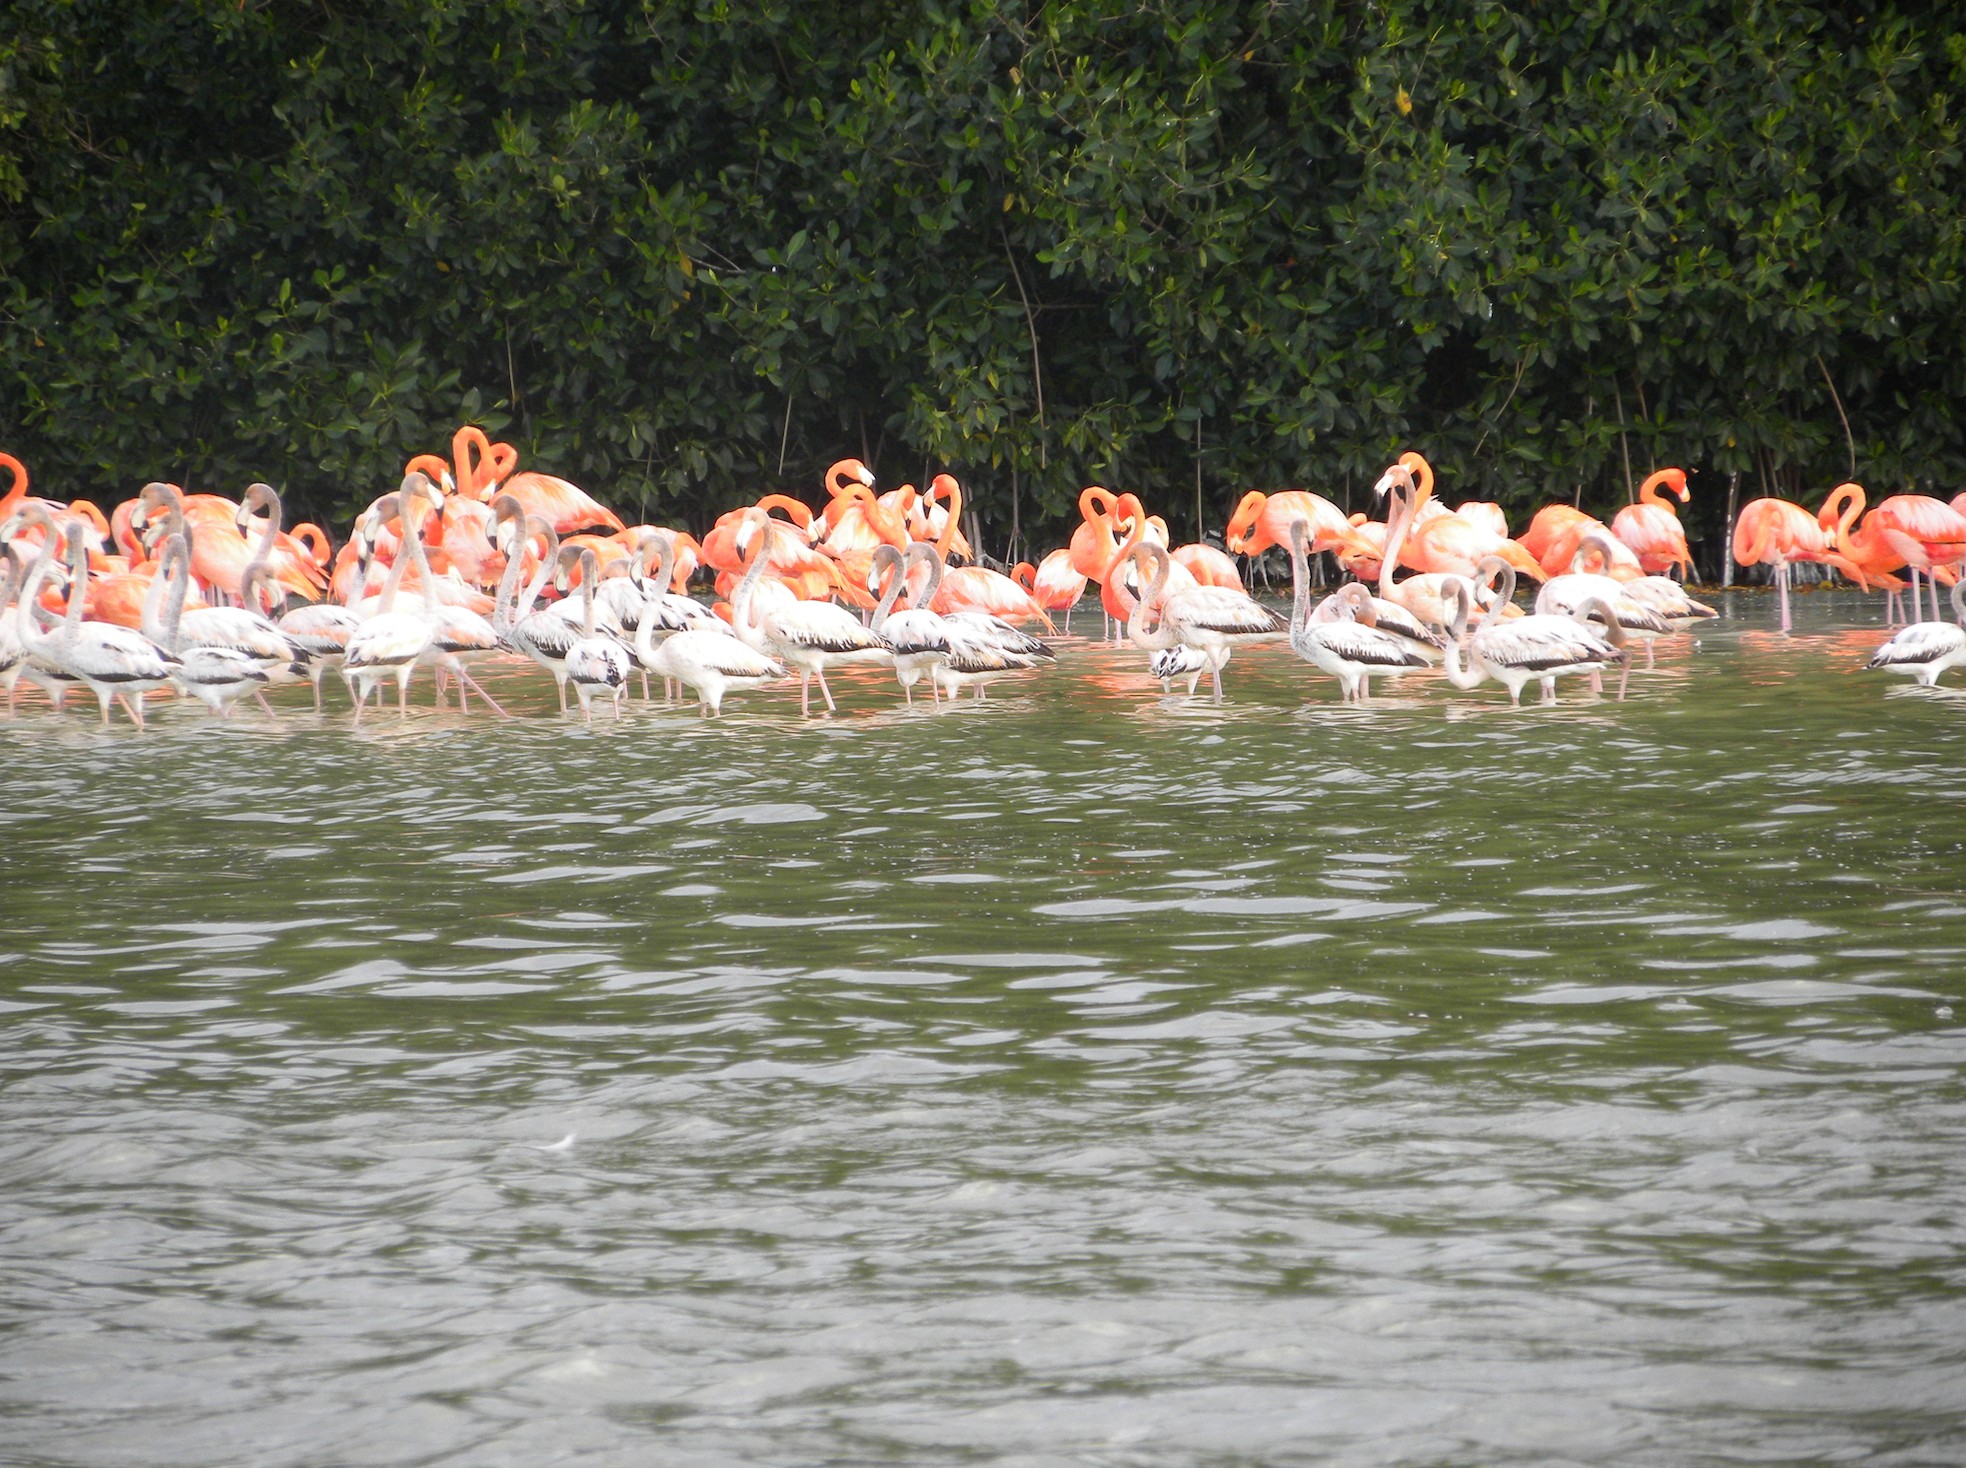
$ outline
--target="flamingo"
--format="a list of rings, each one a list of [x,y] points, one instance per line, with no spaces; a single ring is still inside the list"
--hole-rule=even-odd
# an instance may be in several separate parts
[[[1591,599],[1609,610],[1626,636],[1642,641],[1647,651],[1647,667],[1652,667],[1652,642],[1674,630],[1657,611],[1627,594],[1625,584],[1605,574],[1582,571],[1571,571],[1553,577],[1539,589],[1535,602],[1535,612],[1576,617],[1584,604]],[[1610,540],[1601,532],[1592,531],[1585,539],[1589,552],[1608,562],[1611,554]]]
[[[1389,493],[1396,484],[1411,487],[1414,509],[1400,552],[1400,561],[1415,571],[1473,576],[1475,567],[1484,557],[1497,556],[1520,574],[1540,582],[1548,575],[1534,557],[1518,543],[1473,520],[1449,513],[1425,517],[1419,512],[1429,499],[1433,472],[1423,457],[1410,450],[1385,472],[1375,486],[1375,493]]]
[[[807,601],[761,610],[756,604],[756,588],[765,568],[767,514],[755,506],[745,512],[747,526],[752,532],[744,559],[744,575],[730,595],[734,626],[740,638],[755,650],[800,673],[801,717],[810,717],[809,684],[816,674],[829,712],[837,710],[825,677],[826,667],[848,662],[884,660],[893,654],[888,639],[862,625],[849,611],[829,603]]]
[[[0,522],[0,544],[12,558],[22,549],[34,549],[35,557],[23,572],[18,590],[11,636],[19,658],[0,679],[7,691],[10,713],[14,706],[18,680],[23,676],[42,689],[57,712],[64,708],[68,690],[80,685],[80,678],[47,659],[36,655],[44,640],[33,622],[41,610],[36,599],[42,581],[55,571],[54,563],[63,544],[60,536],[51,532],[53,522],[38,501],[28,501]],[[17,534],[29,518],[35,520],[40,536],[36,545]],[[0,597],[0,613],[5,611],[5,599]]]
[[[1847,482],[1830,491],[1817,515],[1817,522],[1839,554],[1848,560],[1862,589],[1881,588],[1885,593],[1885,624],[1892,627],[1906,620],[1901,596],[1910,584],[1893,573],[1906,566],[1905,558],[1886,542],[1879,525],[1859,527],[1855,524],[1867,501],[1864,489],[1856,483]]]
[[[1558,574],[1570,567],[1580,536],[1587,531],[1609,529],[1600,519],[1570,505],[1553,502],[1538,509],[1518,541],[1548,574]]]
[[[945,655],[927,664],[934,688],[955,695],[964,687],[974,687],[977,699],[984,699],[987,684],[1054,658],[1051,647],[991,613],[958,608],[940,614],[942,632],[949,645]],[[923,568],[927,577],[922,589],[912,597],[913,605],[934,608],[945,573],[942,547],[914,541],[909,548],[908,561]],[[945,574],[956,575],[976,569],[967,567]]]
[[[145,633],[181,659],[173,678],[180,688],[222,718],[228,718],[234,704],[248,693],[254,694],[270,718],[274,714],[263,692],[271,677],[258,658],[233,646],[196,645],[186,648],[179,646],[180,627],[190,576],[190,553],[186,531],[167,536],[143,615]]]
[[[1233,512],[1225,533],[1225,544],[1229,553],[1254,556],[1274,547],[1289,549],[1292,522],[1302,519],[1310,525],[1309,551],[1314,554],[1329,550],[1368,553],[1374,548],[1360,538],[1347,515],[1328,499],[1307,490],[1286,490],[1268,494],[1252,490],[1244,495]]]
[[[141,694],[168,685],[181,661],[140,632],[113,624],[81,621],[89,570],[85,530],[81,521],[70,520],[61,528],[70,576],[67,611],[58,631],[44,637],[34,631],[26,610],[31,604],[47,560],[38,561],[23,591],[19,636],[26,653],[89,687],[97,696],[103,724],[109,725],[111,701],[119,701],[139,728],[144,727]],[[52,543],[57,529],[50,520],[43,528]]]
[[[1028,562],[1021,562],[1013,568],[1012,577],[1047,614],[1063,610],[1065,614],[1063,630],[1069,635],[1071,610],[1082,597],[1088,584],[1088,578],[1073,568],[1070,548],[1060,548],[1046,554],[1035,567]]]
[[[549,611],[533,611],[534,604],[558,566],[560,539],[549,521],[524,511],[517,497],[500,493],[492,502],[495,528],[509,522],[518,526],[516,541],[506,550],[508,566],[493,624],[504,644],[536,663],[554,677],[562,715],[566,712],[567,656],[580,634],[565,616]],[[547,551],[522,592],[516,590],[516,571],[524,544],[535,537],[543,537]]]
[[[1736,563],[1745,566],[1760,564],[1771,566],[1780,601],[1780,631],[1791,631],[1789,600],[1790,566],[1798,561],[1834,564],[1857,580],[1862,573],[1832,549],[1830,539],[1814,517],[1799,506],[1780,498],[1762,497],[1741,508],[1733,530],[1732,552]]]
[[[636,598],[632,608],[625,597],[615,593],[617,617],[624,632],[639,643],[645,640],[653,645],[658,632],[665,638],[691,628],[729,635],[723,624],[699,601],[668,589],[673,583],[672,565],[676,554],[675,532],[644,526],[638,532],[635,552],[628,560],[626,581]],[[649,695],[646,675],[651,670],[644,658],[642,662],[645,700]],[[619,579],[603,582],[596,595],[605,595]],[[641,630],[645,623],[649,629],[648,639],[642,639]]]
[[[1308,550],[1310,531],[1307,521],[1299,520],[1291,526],[1291,557],[1293,584],[1293,606],[1288,639],[1296,655],[1338,679],[1344,701],[1365,701],[1369,696],[1370,675],[1400,675],[1430,663],[1402,640],[1377,629],[1378,612],[1370,592],[1362,584],[1353,582],[1323,602],[1315,612],[1309,610]]]
[[[26,570],[19,555],[11,545],[0,545],[0,688],[5,690],[9,716],[14,712],[16,687],[26,660],[26,652],[14,621],[7,613],[15,593],[19,588]]]
[[[1461,689],[1475,689],[1486,676],[1508,687],[1512,704],[1519,704],[1521,687],[1533,678],[1542,681],[1544,701],[1554,700],[1554,679],[1563,674],[1599,673],[1606,665],[1624,660],[1618,641],[1623,635],[1610,608],[1597,598],[1585,598],[1583,613],[1601,612],[1607,625],[1599,630],[1567,615],[1537,614],[1503,622],[1492,607],[1469,632],[1468,621],[1473,604],[1473,588],[1465,581],[1450,588],[1455,605],[1445,670],[1450,682]],[[1478,576],[1501,575],[1496,606],[1509,604],[1515,588],[1515,568],[1500,557],[1489,556],[1477,565]],[[1471,667],[1463,669],[1460,654],[1464,638]]]
[[[597,556],[591,547],[563,546],[559,554],[563,567],[571,559],[580,562],[583,611],[578,639],[569,647],[563,657],[568,679],[579,701],[583,722],[591,723],[591,701],[597,693],[607,695],[613,706],[615,719],[619,722],[630,664],[629,652],[613,633],[597,632],[595,590],[599,577]]]
[[[354,723],[359,725],[368,698],[385,678],[393,677],[398,685],[400,716],[407,718],[407,687],[416,666],[430,648],[437,628],[423,610],[395,609],[397,591],[413,555],[397,555],[374,610],[349,637],[344,654],[344,676],[350,679],[355,698]],[[409,491],[412,481],[430,482],[419,471],[405,478],[405,489],[373,506],[369,514],[381,519],[385,510],[401,519],[405,540],[415,544],[419,533],[411,521],[410,507],[419,496]],[[358,535],[367,546],[367,528],[358,526]]]
[[[1049,631],[1056,631],[1046,611],[1024,588],[1000,572],[972,565],[948,570],[929,599],[921,603],[940,613],[975,612],[1012,621],[1037,620]],[[940,472],[931,482],[931,495],[949,500],[947,518],[934,544],[939,560],[957,553],[967,554],[967,546],[957,530],[964,501],[960,486],[952,475]]]
[[[1954,621],[1923,621],[1906,626],[1879,648],[1867,663],[1865,668],[1881,668],[1912,676],[1923,686],[1934,686],[1942,672],[1955,667],[1966,667],[1966,578],[1953,583],[1949,598],[1954,614]]]
[[[1221,671],[1235,646],[1288,633],[1286,621],[1245,594],[1220,587],[1196,586],[1177,592],[1168,591],[1172,562],[1167,550],[1155,543],[1140,541],[1129,554],[1154,568],[1152,584],[1133,604],[1128,620],[1128,636],[1137,646],[1155,651],[1179,644],[1191,645],[1209,656],[1214,699],[1222,700]],[[1159,613],[1155,626],[1150,630],[1145,620],[1150,609]]]
[[[1929,495],[1892,495],[1873,508],[1864,523],[1865,529],[1879,536],[1910,568],[1912,583],[1912,611],[1922,611],[1919,601],[1919,578],[1922,571],[1931,584],[1932,621],[1939,622],[1938,573],[1942,570],[1955,577],[1966,560],[1966,514]]]
[[[1610,531],[1637,556],[1640,569],[1647,575],[1661,575],[1678,568],[1683,576],[1691,578],[1692,564],[1684,530],[1670,501],[1659,493],[1662,486],[1685,504],[1690,497],[1685,471],[1673,466],[1650,473],[1638,488],[1636,503],[1621,508],[1613,518]]]
[[[1691,598],[1680,583],[1662,575],[1644,575],[1622,580],[1612,572],[1604,570],[1605,552],[1610,549],[1603,531],[1595,531],[1587,535],[1575,558],[1587,572],[1595,564],[1617,586],[1623,597],[1638,603],[1658,615],[1672,631],[1683,632],[1703,621],[1715,618],[1718,614],[1714,608]],[[1653,643],[1647,639],[1647,667],[1653,666]]]
[[[924,605],[922,595],[910,598],[917,604],[910,610],[892,611],[895,601],[906,584],[904,553],[885,543],[872,552],[871,574],[882,579],[881,594],[869,625],[891,642],[895,669],[907,703],[912,706],[912,687],[936,664],[947,659],[951,651],[951,629],[943,616]],[[930,678],[931,697],[939,703],[940,687]]]

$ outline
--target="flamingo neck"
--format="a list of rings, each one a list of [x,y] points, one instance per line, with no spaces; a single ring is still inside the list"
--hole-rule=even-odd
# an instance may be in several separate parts
[[[880,598],[872,613],[869,626],[879,632],[889,615],[905,581],[904,558],[894,547],[884,544],[875,549],[871,565],[874,571],[888,573],[882,578]]]

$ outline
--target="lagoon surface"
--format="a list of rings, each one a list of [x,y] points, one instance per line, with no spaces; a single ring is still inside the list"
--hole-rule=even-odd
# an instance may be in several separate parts
[[[1670,642],[1621,704],[1572,688],[1547,709],[1426,681],[1353,709],[1282,645],[1236,655],[1224,704],[1161,698],[1138,652],[1063,638],[1059,667],[948,714],[903,710],[891,676],[841,675],[839,717],[800,724],[795,690],[733,696],[719,722],[636,703],[620,726],[557,717],[549,680],[514,663],[487,681],[524,716],[506,724],[417,706],[351,727],[340,689],[317,717],[303,687],[219,727],[196,705],[155,705],[147,733],[29,705],[0,726],[0,1457],[12,1465],[1959,1463],[1966,1444],[1966,682],[1928,691],[1859,667],[1883,636],[1869,598],[1800,597],[1796,636],[1775,633],[1771,598],[1735,593],[1718,625]]]

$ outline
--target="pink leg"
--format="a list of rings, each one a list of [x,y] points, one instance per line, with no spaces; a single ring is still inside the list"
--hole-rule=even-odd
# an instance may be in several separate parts
[[[1789,579],[1789,569],[1787,563],[1778,563],[1775,572],[1780,602],[1780,630],[1787,634],[1791,629],[1790,611],[1788,599]]]
[[[829,712],[836,712],[836,705],[825,678],[823,666],[817,670],[818,681],[826,701]]]

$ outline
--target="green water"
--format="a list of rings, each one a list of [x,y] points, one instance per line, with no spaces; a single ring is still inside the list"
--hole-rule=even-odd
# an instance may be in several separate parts
[[[351,728],[337,695],[323,718],[288,690],[278,723],[160,705],[146,734],[28,707],[0,729],[9,769],[0,806],[0,1458],[19,1464],[1023,1464],[1961,1462],[1966,1449],[1966,889],[1966,684],[1929,691],[1856,670],[1880,638],[1869,603],[1818,595],[1783,639],[1762,597],[1666,649],[1623,704],[1572,693],[1545,709],[1426,682],[1357,710],[1281,646],[1236,655],[1224,705],[1160,698],[1137,654],[1070,641],[1057,668],[953,713],[902,712],[891,679],[843,676],[840,718],[801,724],[784,692],[734,697],[719,723],[637,706],[619,727],[558,719],[545,678],[515,666],[492,676],[525,717],[501,725],[418,708]]]

